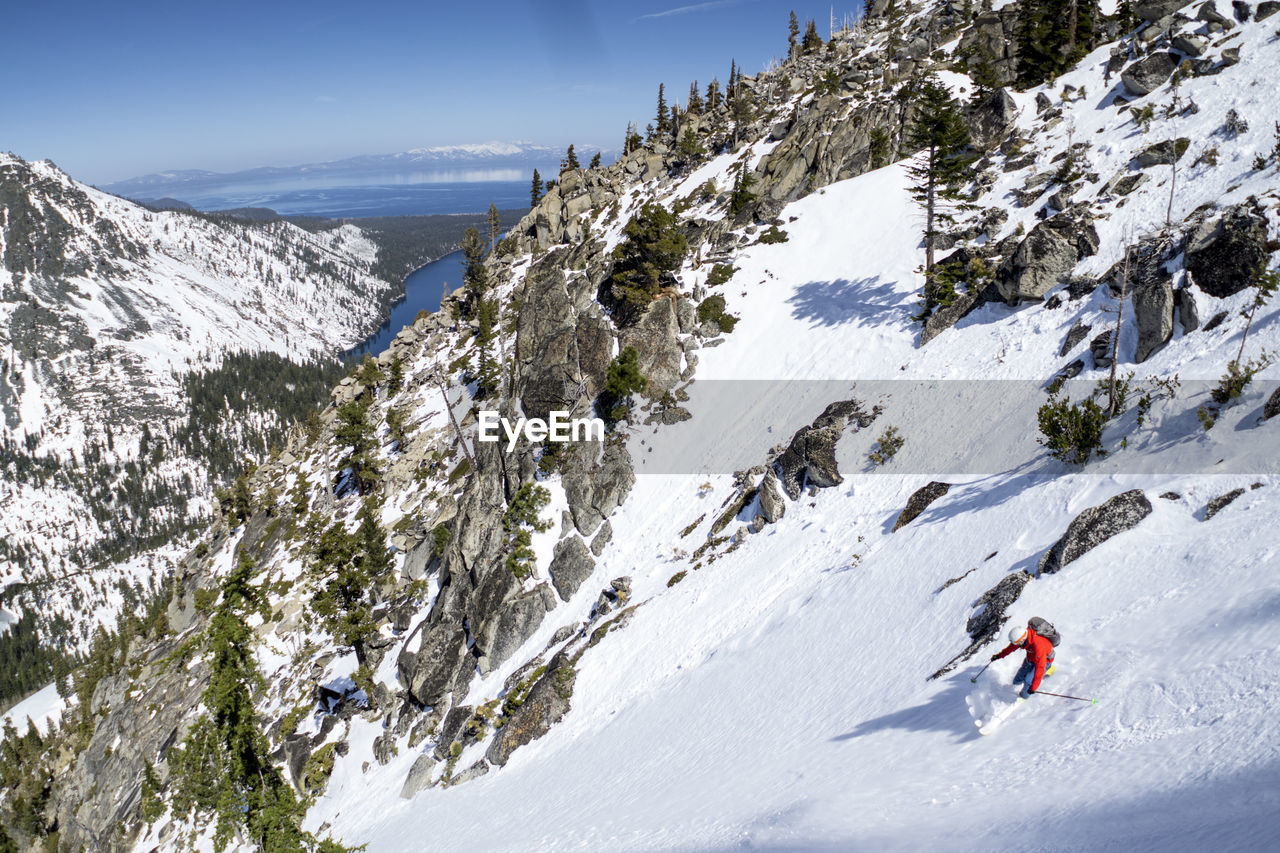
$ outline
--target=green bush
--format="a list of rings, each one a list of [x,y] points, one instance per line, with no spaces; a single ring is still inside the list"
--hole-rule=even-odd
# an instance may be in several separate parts
[[[709,274],[707,282],[707,287],[715,287],[720,286],[728,282],[737,269],[729,264],[715,264]]]
[[[531,546],[533,532],[544,532],[552,527],[552,522],[539,520],[539,513],[550,503],[550,493],[545,487],[532,483],[524,483],[512,498],[503,516],[503,528],[507,536],[505,564],[517,578],[526,578],[532,570],[535,554]]]
[[[762,233],[759,241],[764,244],[774,244],[787,242],[789,238],[787,233],[774,225]]]
[[[611,279],[622,322],[630,322],[637,318],[657,294],[664,278],[671,272],[679,268],[688,250],[687,239],[678,224],[676,216],[659,204],[651,202],[644,205],[623,230],[623,240],[614,251],[614,266]]]
[[[697,318],[699,323],[704,323],[708,321],[714,321],[724,333],[731,333],[739,319],[725,312],[726,303],[723,296],[716,293],[703,300],[697,307]]]
[[[1067,463],[1083,465],[1095,454],[1106,455],[1101,442],[1102,432],[1107,420],[1105,412],[1092,397],[1074,404],[1065,398],[1052,396],[1038,411],[1038,422],[1041,435],[1037,442],[1048,448],[1051,456]]]
[[[597,415],[603,419],[611,426],[624,419],[629,415],[632,405],[631,396],[636,393],[642,393],[647,386],[647,380],[639,370],[637,349],[627,345],[610,364],[607,372],[605,388],[597,397],[596,406]]]
[[[897,428],[889,425],[877,440],[877,446],[868,454],[868,458],[876,465],[882,465],[888,462],[901,448],[905,442],[905,438],[901,436]]]

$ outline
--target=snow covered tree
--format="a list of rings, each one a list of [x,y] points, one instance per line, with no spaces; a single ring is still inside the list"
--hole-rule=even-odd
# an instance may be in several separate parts
[[[939,225],[953,221],[951,210],[960,197],[959,191],[967,181],[970,136],[960,111],[947,90],[935,76],[927,76],[914,87],[914,100],[917,112],[908,136],[908,145],[919,152],[907,170],[913,180],[912,195],[925,211],[924,237],[926,253],[924,298],[927,313],[937,304],[934,282],[934,245],[939,234]]]

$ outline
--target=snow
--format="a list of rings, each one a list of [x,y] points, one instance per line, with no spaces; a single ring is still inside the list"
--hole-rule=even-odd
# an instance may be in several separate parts
[[[398,798],[413,750],[362,773],[356,745],[307,819],[373,851],[405,850],[429,838],[484,851],[620,850],[1067,849],[1113,850],[1268,849],[1280,827],[1280,656],[1280,575],[1273,527],[1280,515],[1277,426],[1257,419],[1273,366],[1209,434],[1193,422],[1208,388],[1238,347],[1246,294],[1223,301],[1200,295],[1202,315],[1226,309],[1230,318],[1218,333],[1181,334],[1135,371],[1138,378],[1181,374],[1183,392],[1157,404],[1146,428],[1124,419],[1106,433],[1113,455],[1077,472],[1047,458],[1035,440],[1034,412],[1072,322],[1114,323],[1102,294],[1063,310],[986,306],[921,350],[917,348],[921,218],[900,163],[820,190],[783,211],[787,243],[750,246],[732,258],[738,270],[722,291],[739,324],[721,347],[701,348],[685,425],[634,431],[629,446],[641,472],[630,499],[610,518],[615,537],[574,599],[556,609],[509,664],[472,683],[468,705],[496,698],[506,677],[548,642],[557,627],[585,618],[600,589],[620,574],[633,577],[634,618],[581,658],[570,713],[551,731],[475,782]],[[1036,135],[1040,164],[1000,176],[984,203],[1011,210],[1006,232],[1035,225],[1034,207],[1014,208],[1006,195],[1072,141],[1106,139],[1087,154],[1100,186],[1144,147],[1175,132],[1197,141],[1180,169],[1175,219],[1202,205],[1273,194],[1274,176],[1246,168],[1280,112],[1272,87],[1243,85],[1233,71],[1185,84],[1201,111],[1140,133],[1108,102],[1103,48],[1062,81],[1087,88],[1086,98],[1063,104],[1063,125]],[[1155,507],[1150,517],[1052,575],[1032,580],[1007,614],[1013,622],[1044,615],[1064,634],[1050,690],[1099,699],[1097,704],[1037,695],[991,737],[980,737],[968,709],[1011,701],[1018,658],[1001,661],[970,683],[998,641],[935,682],[926,678],[968,644],[965,626],[976,599],[1012,571],[1030,570],[1079,513],[1133,487],[1143,489]],[[848,396],[884,405],[873,428],[846,436],[836,451],[845,483],[787,503],[787,516],[710,561],[688,559],[733,491],[728,472],[758,463],[826,404]],[[1169,189],[1159,167],[1150,182],[1097,222],[1103,249],[1076,271],[1097,276],[1114,263],[1137,222],[1162,222]],[[1258,136],[1217,141],[1226,164],[1215,169],[1189,166],[1234,103],[1249,114]],[[936,477],[954,484],[951,492],[898,533],[891,527],[910,493]],[[737,158],[725,156],[704,166],[661,197],[682,198],[707,179],[728,187]],[[878,432],[890,422],[908,438],[902,454],[880,471],[865,460]],[[1241,53],[1258,68],[1273,68],[1280,52],[1263,28],[1248,28]],[[1280,346],[1274,304],[1255,319],[1250,350]],[[1237,487],[1246,493],[1211,520],[1203,521],[1206,502]],[[1121,341],[1129,363],[1136,340],[1131,316]],[[635,193],[621,202],[621,223],[646,197]],[[705,281],[703,272],[685,269],[684,284]],[[464,767],[484,750],[471,746],[457,766]],[[732,458],[697,470],[694,460]]]
[[[29,696],[9,709],[0,721],[0,740],[5,723],[14,725],[16,734],[20,737],[28,731],[28,719],[35,724],[40,734],[48,735],[52,724],[56,724],[67,707],[67,702],[58,693],[55,684],[51,684]]]

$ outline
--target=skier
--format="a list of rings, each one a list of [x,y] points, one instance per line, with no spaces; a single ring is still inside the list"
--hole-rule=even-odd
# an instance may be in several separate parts
[[[1042,679],[1052,674],[1055,668],[1053,663],[1055,655],[1054,644],[1049,637],[1038,634],[1029,624],[1027,627],[1013,627],[1009,633],[1010,644],[991,658],[993,662],[1006,656],[1018,649],[1026,649],[1026,658],[1011,683],[1023,685],[1020,696],[1025,699],[1039,689]]]

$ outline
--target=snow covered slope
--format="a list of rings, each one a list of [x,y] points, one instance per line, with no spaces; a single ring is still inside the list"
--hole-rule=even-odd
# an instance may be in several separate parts
[[[1009,122],[976,165],[952,247],[982,260],[956,290],[957,311],[922,344],[922,223],[903,161],[879,167],[851,126],[895,127],[898,75],[931,55],[931,16],[951,16],[960,4],[926,3],[839,35],[826,60],[801,57],[749,80],[758,115],[746,126],[691,122],[718,154],[686,163],[655,144],[598,173],[567,174],[488,265],[500,314],[493,348],[510,366],[512,397],[476,398],[479,353],[458,294],[448,310],[408,328],[380,361],[403,367],[403,383],[346,381],[334,398],[365,409],[382,486],[369,500],[395,551],[394,569],[370,584],[368,640],[338,644],[318,602],[332,573],[311,531],[354,532],[362,502],[346,486],[341,418],[330,408],[316,437],[298,436],[252,480],[254,514],[219,521],[181,569],[170,626],[124,662],[141,667],[199,641],[203,611],[243,549],[255,556],[263,606],[244,617],[256,635],[261,729],[282,780],[313,796],[304,828],[376,851],[759,850],[1268,850],[1280,826],[1279,619],[1280,417],[1272,416],[1279,368],[1267,365],[1220,409],[1210,396],[1243,344],[1245,361],[1280,348],[1280,310],[1274,301],[1245,316],[1256,293],[1233,263],[1249,252],[1276,268],[1278,174],[1272,133],[1280,103],[1269,94],[1280,51],[1269,21],[1212,28],[1193,14],[1100,47],[1060,81],[1009,97]],[[133,779],[204,713],[200,665],[183,673],[107,677],[100,691],[130,700],[91,714],[95,733],[68,774],[59,814],[109,815],[127,830],[129,850],[210,848],[209,815],[174,815],[169,795],[150,824],[127,806]],[[623,344],[634,346],[654,388],[619,440],[584,449],[521,445],[509,453],[473,442],[475,408],[587,405]],[[628,224],[652,201],[674,213],[690,243],[688,256],[631,323],[610,314],[609,270]],[[1108,373],[1106,335],[1119,321],[1119,376],[1132,395],[1100,435],[1106,456],[1075,465],[1052,457],[1039,442],[1039,407],[1064,391],[1079,404]],[[1047,690],[1098,702],[1036,695],[991,737],[980,737],[968,709],[1011,698],[1016,656],[978,673],[1008,628],[1036,615],[1050,619],[1064,637]],[[1135,99],[1106,67],[1114,55],[1127,66],[1193,29],[1207,34],[1200,69]],[[973,85],[952,57],[960,31],[936,49],[953,92]],[[728,191],[755,174],[756,207],[734,215]],[[1185,136],[1175,173],[1148,149]],[[890,425],[906,443],[877,465]],[[849,400],[836,426],[814,417]],[[540,484],[545,506],[516,500]],[[1131,253],[1138,275],[1115,271]]]

